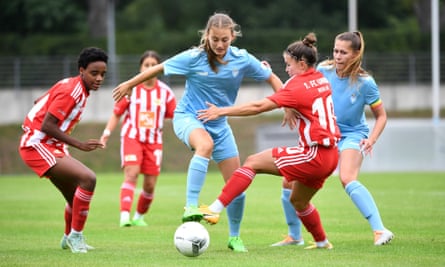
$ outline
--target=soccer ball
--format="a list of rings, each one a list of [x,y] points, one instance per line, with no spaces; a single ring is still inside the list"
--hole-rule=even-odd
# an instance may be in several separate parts
[[[196,257],[200,255],[207,250],[210,243],[210,239],[209,234],[207,230],[203,225],[198,222],[185,222],[176,229],[174,236],[174,244],[176,248],[179,252],[185,256],[192,257]]]

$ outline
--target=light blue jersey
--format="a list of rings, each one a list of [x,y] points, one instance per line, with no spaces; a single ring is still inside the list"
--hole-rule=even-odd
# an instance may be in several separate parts
[[[207,54],[203,49],[195,48],[190,49],[176,55],[168,59],[164,63],[164,75],[182,75],[186,77],[185,90],[184,94],[177,105],[173,121],[174,130],[177,137],[190,148],[189,139],[190,134],[194,129],[201,128],[205,129],[210,135],[214,142],[214,149],[211,157],[217,162],[233,157],[238,156],[238,149],[231,129],[225,116],[205,123],[197,119],[197,110],[208,109],[206,102],[212,103],[219,107],[232,106],[236,99],[243,78],[247,77],[263,81],[268,79],[272,73],[271,69],[264,66],[260,61],[245,50],[230,46],[223,60],[228,63],[224,65],[218,64],[218,72],[216,73],[212,70],[208,62]]]
[[[365,114],[365,106],[370,105],[380,100],[380,93],[377,85],[371,76],[360,77],[352,86],[348,77],[342,78],[338,77],[335,70],[332,66],[318,66],[317,68],[328,80],[331,84],[332,90],[332,94],[334,105],[334,110],[342,137],[359,134],[363,136],[362,138],[367,137],[369,132],[369,127],[366,121]]]
[[[229,63],[222,65],[218,65],[218,73],[214,72],[209,65],[206,52],[202,49],[196,48],[189,49],[170,58],[164,62],[164,75],[182,75],[186,77],[185,90],[184,94],[177,106],[176,112],[180,112],[191,113],[196,116],[196,110],[207,109],[206,101],[214,104],[219,107],[232,106],[236,99],[243,78],[248,77],[262,81],[267,80],[271,74],[271,70],[267,68],[256,58],[245,50],[230,46],[223,60]],[[221,119],[226,121],[226,118]]]

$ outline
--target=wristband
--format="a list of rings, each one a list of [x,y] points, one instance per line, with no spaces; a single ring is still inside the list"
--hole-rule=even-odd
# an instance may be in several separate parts
[[[111,135],[111,131],[109,129],[105,129],[103,132],[103,136],[109,137]]]

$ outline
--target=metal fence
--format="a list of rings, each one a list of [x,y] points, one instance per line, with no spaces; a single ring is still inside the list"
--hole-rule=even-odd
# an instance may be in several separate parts
[[[10,89],[19,90],[41,88],[47,88],[62,78],[77,75],[77,56],[25,56],[21,57],[0,57],[0,89]],[[378,83],[395,84],[401,83],[411,85],[431,83],[431,54],[427,53],[413,53],[409,54],[403,53],[367,53],[364,59],[364,67],[371,72]],[[109,70],[104,86],[114,86],[119,82],[127,79],[138,73],[139,69],[138,63],[139,61],[139,55],[121,55],[116,57],[116,63],[109,62]],[[288,78],[285,72],[281,54],[258,54],[257,57],[262,60],[268,60],[271,64],[274,71],[283,81]],[[183,77],[163,77],[163,79],[172,85],[178,84],[183,82]],[[441,79],[442,83],[445,79],[445,59],[440,59]],[[320,55],[320,59],[325,59],[330,55]]]

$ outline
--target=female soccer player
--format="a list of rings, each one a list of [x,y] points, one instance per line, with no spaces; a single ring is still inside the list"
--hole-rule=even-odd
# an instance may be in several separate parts
[[[191,149],[195,152],[188,166],[186,193],[186,203],[183,221],[200,221],[203,216],[197,207],[199,195],[204,183],[210,159],[214,160],[218,165],[224,180],[228,180],[230,176],[240,165],[238,149],[231,129],[225,117],[205,124],[196,118],[196,111],[206,108],[206,100],[221,106],[230,106],[234,104],[240,85],[244,77],[250,77],[254,79],[268,82],[275,91],[282,87],[282,82],[273,72],[247,51],[231,45],[241,33],[239,27],[228,15],[221,13],[216,13],[210,17],[204,30],[200,31],[202,35],[199,47],[193,48],[182,52],[122,83],[112,91],[115,100],[119,100],[125,95],[130,93],[133,86],[162,72],[166,75],[183,75],[186,79],[184,95],[179,102],[174,114],[173,123],[174,130],[177,137]],[[246,252],[247,250],[239,236],[244,206],[245,195],[241,195],[228,207],[229,229],[229,238],[228,247],[236,252]]]
[[[360,212],[368,222],[373,232],[374,238],[374,245],[378,246],[387,244],[394,238],[394,234],[384,226],[376,204],[372,196],[365,186],[357,180],[365,154],[370,154],[374,145],[384,129],[387,119],[386,112],[381,99],[379,90],[372,76],[361,67],[364,51],[365,43],[361,32],[345,32],[336,36],[333,51],[333,59],[320,63],[318,69],[322,72],[332,85],[333,91],[333,99],[338,123],[342,136],[339,146],[340,155],[339,168],[339,177],[346,192]],[[370,134],[364,111],[366,105],[369,105],[375,118],[375,124]],[[290,233],[299,233],[299,228],[289,226],[296,218],[292,213],[285,211]],[[284,191],[292,185],[284,183]],[[290,239],[279,242],[286,245]]]
[[[64,249],[69,247],[73,253],[84,253],[93,248],[85,243],[83,231],[87,218],[96,183],[96,176],[94,172],[77,160],[69,155],[67,146],[71,146],[84,151],[92,151],[103,146],[99,140],[80,141],[70,136],[71,132],[79,121],[91,91],[97,91],[102,83],[106,74],[108,57],[104,51],[98,48],[90,47],[81,51],[78,60],[79,76],[66,78],[58,82],[53,86],[42,96],[36,100],[34,105],[26,117],[22,126],[24,132],[20,140],[19,151],[22,160],[40,177],[47,177],[62,194],[67,203],[65,207],[65,232],[60,245]]]
[[[225,116],[250,116],[282,107],[293,109],[298,121],[297,122],[300,137],[296,146],[292,147],[277,147],[268,149],[248,157],[241,168],[237,169],[226,184],[218,198],[208,207],[204,206],[200,207],[206,221],[213,224],[218,222],[220,212],[235,198],[246,190],[258,173],[265,173],[283,177],[294,184],[290,198],[292,204],[303,224],[312,235],[316,243],[306,249],[321,248],[330,250],[333,246],[328,240],[322,225],[318,211],[310,201],[319,189],[323,186],[324,182],[336,168],[338,161],[337,141],[340,137],[334,114],[330,84],[324,76],[314,68],[317,61],[317,50],[315,46],[316,39],[315,34],[309,33],[303,40],[291,43],[284,52],[283,56],[286,66],[286,71],[290,77],[281,90],[266,98],[237,106],[227,107],[217,107],[213,104],[209,104],[209,109],[198,111],[198,118],[207,123]]]
[[[118,102],[115,103],[114,110],[101,137],[101,140],[105,146],[110,135],[117,125],[122,115],[126,114],[121,129],[121,158],[124,174],[124,180],[121,186],[120,197],[120,226],[148,226],[143,217],[147,213],[154,198],[154,193],[157,180],[160,173],[163,147],[162,134],[164,119],[173,117],[173,113],[176,106],[176,100],[172,90],[166,84],[154,77],[134,87],[131,96],[127,98],[123,98]],[[160,56],[154,51],[149,50],[144,52],[140,59],[140,73],[160,63]],[[144,176],[143,185],[137,204],[137,208],[132,220],[130,220],[130,212],[132,207],[135,188],[136,188],[138,176],[141,172]]]

